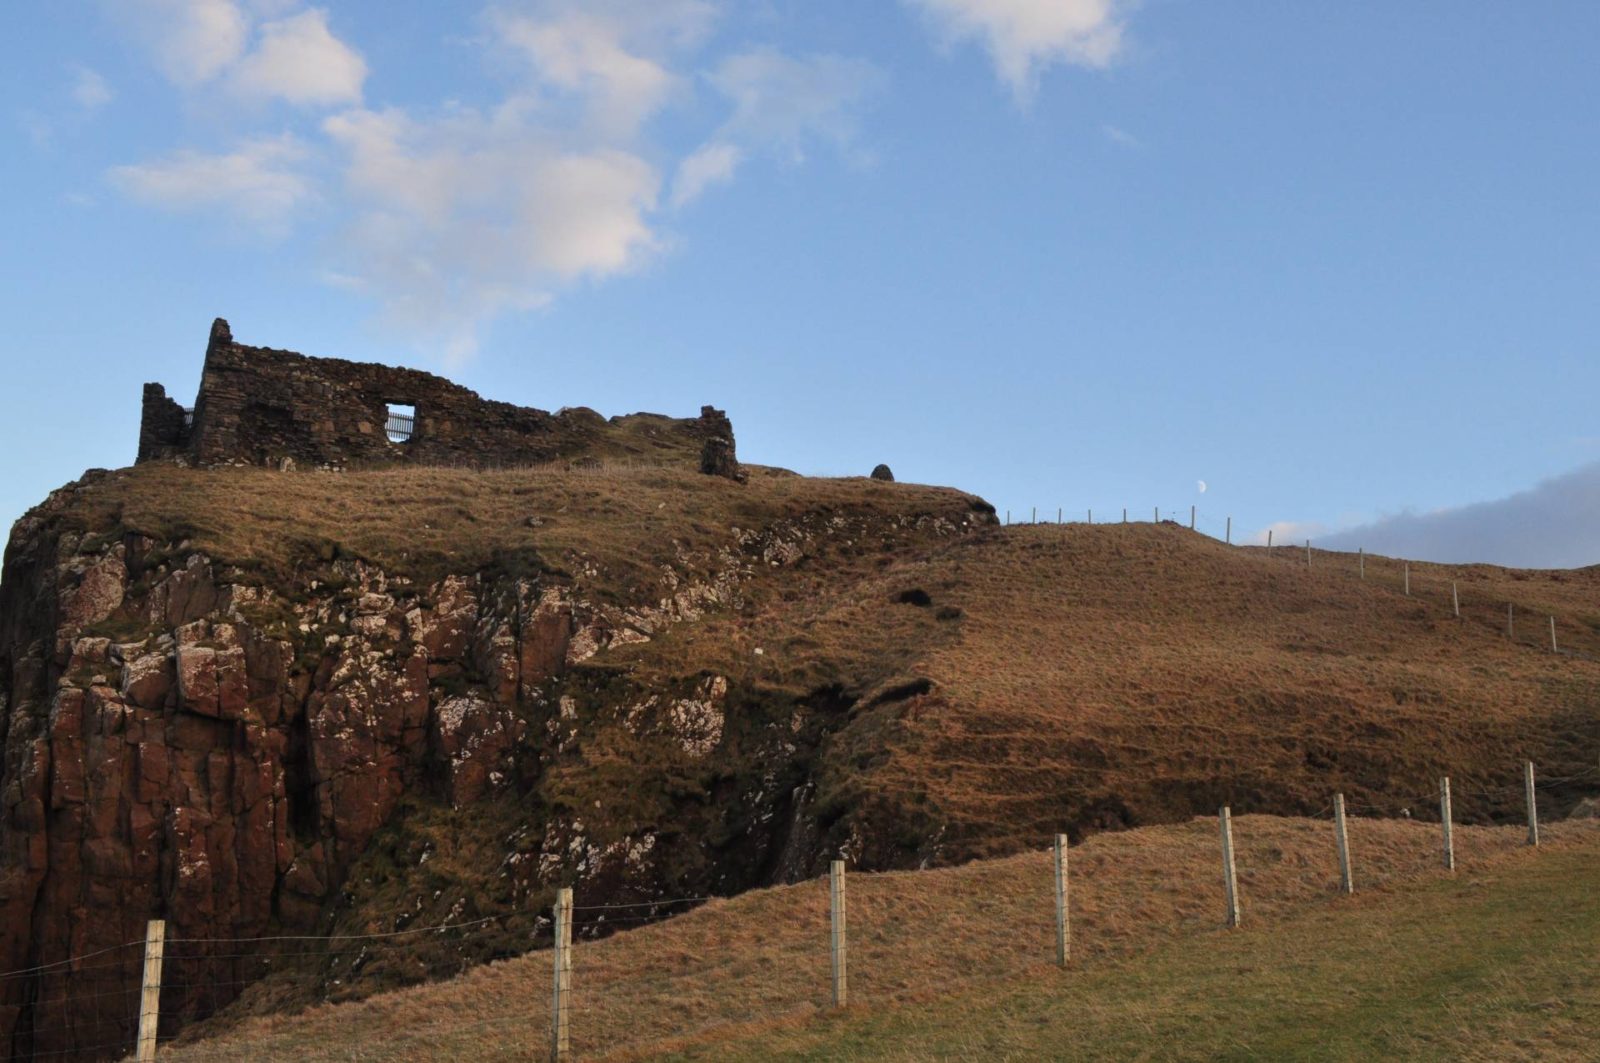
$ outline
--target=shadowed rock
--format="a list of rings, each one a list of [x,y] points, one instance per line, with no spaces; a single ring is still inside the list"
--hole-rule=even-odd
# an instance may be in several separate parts
[[[744,477],[736,457],[735,441],[731,424],[725,412],[710,406],[703,406],[701,412],[699,424],[705,439],[702,449],[700,471],[707,475],[719,476],[743,482]]]

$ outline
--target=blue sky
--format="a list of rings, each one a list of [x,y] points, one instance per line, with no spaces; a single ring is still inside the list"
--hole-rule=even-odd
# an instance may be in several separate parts
[[[1203,528],[1327,541],[1444,559],[1563,565],[1600,562],[1600,299],[1598,4],[1252,4],[1183,0],[522,0],[305,4],[299,0],[85,0],[8,6],[0,31],[0,355],[8,391],[0,433],[0,522],[87,468],[131,462],[143,381],[192,395],[211,318],[227,316],[241,342],[430,368],[507,402],[691,415],[707,402],[730,410],[743,459],[821,474],[864,474],[882,460],[902,479],[963,486],[1012,514],[1199,510]]]

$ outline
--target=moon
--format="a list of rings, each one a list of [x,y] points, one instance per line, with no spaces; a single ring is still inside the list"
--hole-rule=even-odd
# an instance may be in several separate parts
[[[1207,483],[1203,480],[1199,480],[1197,483],[1197,489],[1199,493],[1204,494],[1207,490]]]

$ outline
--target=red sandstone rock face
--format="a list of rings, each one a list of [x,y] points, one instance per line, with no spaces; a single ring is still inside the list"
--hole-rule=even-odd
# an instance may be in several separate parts
[[[290,604],[265,588],[241,585],[198,553],[177,566],[142,570],[155,544],[136,537],[107,546],[21,527],[5,576],[0,653],[0,716],[5,719],[3,785],[0,794],[0,970],[22,969],[142,938],[146,918],[165,917],[170,938],[234,938],[313,928],[348,867],[426,773],[443,779],[451,801],[473,803],[507,784],[512,747],[528,733],[529,695],[565,670],[575,611],[564,591],[517,580],[501,586],[456,576],[428,589],[392,585],[383,572],[343,562],[341,590],[301,588],[305,599]],[[62,1052],[126,1039],[130,1018],[119,1013],[99,1021],[21,1005],[26,1001],[118,991],[137,984],[139,949],[117,952],[109,969],[0,981],[0,1041],[20,1052]]]
[[[353,867],[409,794],[460,807],[488,801],[514,785],[529,814],[506,841],[502,877],[521,899],[555,882],[580,884],[588,896],[639,895],[695,867],[697,892],[754,886],[763,866],[798,874],[823,852],[792,769],[823,731],[805,706],[756,726],[730,713],[728,679],[695,673],[673,691],[591,686],[574,664],[734,604],[750,571],[795,563],[815,534],[859,538],[863,530],[836,513],[759,532],[734,530],[735,541],[709,557],[680,556],[642,603],[594,605],[577,586],[456,574],[424,588],[355,560],[284,585],[262,586],[183,544],[63,532],[48,502],[17,524],[0,581],[0,972],[95,954],[91,962],[0,981],[0,1041],[14,1056],[47,1052],[106,1057],[89,1046],[130,1044],[146,919],[166,918],[169,939],[222,939],[186,948],[215,958],[239,952],[236,939],[324,929]],[[720,771],[715,802],[693,795],[659,819],[627,817],[626,800],[543,807],[528,779],[561,757],[571,758],[594,727],[609,727],[665,757],[671,773],[715,761],[734,727],[748,727],[750,774],[736,783]],[[181,988],[163,990],[163,1011],[184,1022],[229,1002],[233,988],[193,996]],[[232,985],[260,974],[243,960],[214,961],[203,976]],[[707,855],[705,838],[735,836],[721,855]],[[110,1001],[106,1008],[82,1009],[81,999]],[[663,820],[674,840],[657,844]]]

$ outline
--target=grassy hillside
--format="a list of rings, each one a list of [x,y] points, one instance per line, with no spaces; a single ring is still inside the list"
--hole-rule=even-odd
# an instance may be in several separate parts
[[[1586,975],[1600,939],[1600,898],[1589,885],[1600,872],[1600,851],[1589,845],[1506,866],[1467,881],[1438,881],[1408,893],[1311,908],[1265,930],[1178,941],[1136,960],[1064,977],[1038,976],[902,1008],[866,1010],[665,1053],[664,1059],[699,1060],[1167,1059],[1172,1060],[1592,1060],[1600,1033],[1600,984]]]
[[[1363,581],[1355,555],[1229,546],[1170,524],[997,526],[983,501],[949,488],[801,477],[757,467],[746,485],[653,465],[498,470],[400,469],[321,475],[246,469],[197,471],[150,465],[112,474],[73,492],[49,517],[92,538],[138,531],[182,551],[199,550],[288,597],[331,578],[336,559],[360,559],[420,588],[448,573],[535,579],[626,611],[657,605],[689,580],[713,581],[737,570],[737,589],[691,619],[652,628],[647,641],[619,642],[569,669],[543,697],[574,717],[558,749],[532,730],[516,788],[462,810],[418,789],[352,870],[328,925],[348,934],[517,911],[516,932],[489,922],[479,937],[420,958],[406,950],[316,959],[315,976],[290,971],[231,1007],[230,1016],[274,1011],[435,976],[529,947],[528,921],[565,867],[513,889],[510,867],[539,868],[552,822],[593,846],[651,846],[659,873],[620,900],[726,892],[813,875],[834,852],[872,870],[950,865],[1038,850],[1057,829],[1097,845],[1102,830],[1181,823],[1228,802],[1238,814],[1318,815],[1341,790],[1358,816],[1430,815],[1439,775],[1452,775],[1458,819],[1502,823],[1520,814],[1522,760],[1539,764],[1547,813],[1556,818],[1592,792],[1600,723],[1600,570],[1529,572],[1482,566],[1413,565],[1407,596],[1398,560],[1368,557]],[[692,752],[668,732],[639,733],[630,710],[652,697],[691,697],[716,677],[726,682],[726,725],[713,752]],[[637,924],[591,911],[579,916],[589,935]],[[718,994],[739,1015],[792,997],[781,989],[769,1001]],[[1545,644],[1547,616],[1558,615],[1563,655]],[[1519,618],[1519,639],[1505,633],[1507,603]],[[797,943],[795,957],[825,963],[825,955]],[[1450,582],[1459,585],[1463,617],[1453,616]],[[1211,919],[1208,901],[1184,917]]]
[[[1004,852],[1011,838],[1045,836],[1063,821],[1083,828],[1153,822],[1207,810],[1225,801],[1245,810],[1316,812],[1336,789],[1389,815],[1418,804],[1440,774],[1453,774],[1467,815],[1492,816],[1515,804],[1516,761],[1532,757],[1554,776],[1589,768],[1600,746],[1600,665],[1506,638],[1502,626],[1508,600],[1522,616],[1559,614],[1568,645],[1598,655],[1600,571],[1532,573],[1480,567],[1412,566],[1412,597],[1401,593],[1399,562],[1369,558],[1363,582],[1354,556],[1281,551],[1229,547],[1178,527],[1143,525],[1004,528],[898,570],[904,582],[927,588],[935,604],[959,606],[965,615],[960,638],[931,649],[918,664],[936,691],[875,737],[876,753],[844,787],[899,809],[928,802],[956,852],[986,854]],[[1451,615],[1450,579],[1459,581],[1465,616]]]
[[[1582,973],[1600,940],[1600,905],[1587,885],[1600,868],[1600,825],[1591,820],[1550,825],[1542,849],[1528,850],[1516,828],[1458,829],[1458,872],[1439,869],[1437,825],[1369,820],[1351,824],[1358,895],[1340,897],[1329,823],[1251,816],[1235,821],[1245,923],[1224,931],[1215,820],[1100,835],[1072,851],[1073,963],[1067,972],[1054,966],[1049,854],[1033,853],[943,870],[850,876],[851,1009],[829,1012],[826,889],[820,880],[748,894],[575,949],[573,1036],[579,1059],[1035,1058],[1085,1055],[1102,1058],[1359,1058],[1398,1054],[1488,1058],[1581,1046],[1600,1032],[1595,987]],[[479,968],[457,980],[283,1018],[250,1020],[227,1033],[171,1052],[171,1060],[533,1058],[545,1051],[549,1017],[549,953]]]
[[[720,673],[752,713],[797,703],[825,707],[830,733],[815,765],[810,810],[839,846],[871,866],[899,866],[1017,852],[1065,826],[1076,838],[1099,828],[1178,820],[1228,802],[1243,812],[1315,813],[1340,789],[1359,807],[1391,814],[1429,802],[1439,774],[1455,776],[1458,814],[1481,820],[1515,808],[1519,762],[1533,758],[1547,777],[1571,776],[1595,763],[1600,720],[1600,569],[1549,572],[1412,564],[1410,596],[1402,593],[1400,561],[1368,556],[1361,581],[1355,555],[1231,547],[1171,524],[994,526],[982,501],[951,490],[855,479],[821,480],[756,468],[747,486],[662,466],[496,470],[408,469],[325,475],[144,466],[114,474],[75,497],[69,521],[101,534],[133,529],[201,549],[269,582],[317,570],[330,556],[359,557],[421,582],[445,572],[519,572],[572,581],[602,599],[651,604],[667,593],[662,568],[737,550],[754,533],[769,533],[781,552],[750,567],[737,604],[585,662],[590,687],[668,690]],[[658,784],[618,767],[642,756],[617,720],[596,719],[551,778],[603,820],[632,821],[635,795]],[[1563,647],[1587,656],[1548,653],[1547,616],[1557,615]],[[1505,635],[1507,604],[1521,617],[1518,640]],[[1450,582],[1459,584],[1464,616],[1452,615]],[[1552,795],[1565,808],[1581,795]]]

